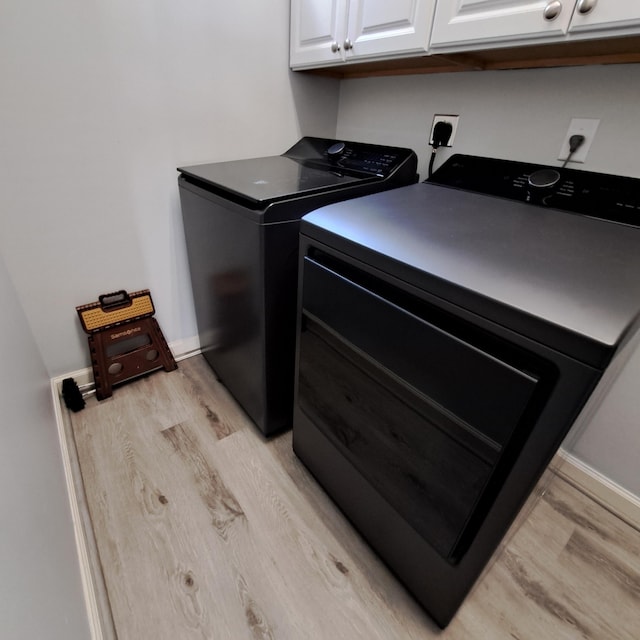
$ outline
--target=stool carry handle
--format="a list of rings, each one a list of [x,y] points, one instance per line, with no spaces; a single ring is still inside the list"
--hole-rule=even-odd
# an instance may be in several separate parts
[[[99,296],[99,300],[101,307],[105,312],[114,309],[122,308],[122,307],[131,305],[131,299],[128,293],[124,290],[120,290],[115,292],[104,294]]]

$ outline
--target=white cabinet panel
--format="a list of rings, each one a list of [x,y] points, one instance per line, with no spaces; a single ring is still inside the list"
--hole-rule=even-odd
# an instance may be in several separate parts
[[[344,61],[344,55],[342,45],[345,38],[346,8],[346,0],[292,0],[291,7],[290,60],[291,66],[303,66],[314,63],[336,64]]]
[[[346,51],[347,58],[355,57],[403,54],[411,52],[427,52],[429,35],[435,0],[365,0],[350,2],[347,36],[348,40]]]
[[[475,49],[504,45],[516,45],[537,40],[550,40],[562,37],[566,34],[573,10],[575,0],[438,0],[434,16],[431,46],[433,50],[452,50]]]
[[[636,34],[640,32],[640,2],[636,0],[577,0],[575,9],[569,30],[570,35],[586,33],[591,37],[596,37]],[[596,31],[608,33],[591,33]]]

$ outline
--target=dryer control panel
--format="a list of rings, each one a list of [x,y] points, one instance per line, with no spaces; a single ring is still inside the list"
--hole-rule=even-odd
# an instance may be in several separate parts
[[[557,209],[636,227],[640,227],[640,179],[512,161],[456,154],[447,160],[432,176],[428,182]]]

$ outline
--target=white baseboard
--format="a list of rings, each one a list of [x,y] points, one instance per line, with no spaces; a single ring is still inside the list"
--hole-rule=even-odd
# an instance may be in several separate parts
[[[65,478],[71,512],[85,604],[92,640],[108,640],[112,637],[108,634],[102,621],[104,616],[95,587],[93,564],[90,560],[90,551],[80,506],[83,502],[79,494],[77,475],[77,456],[74,443],[67,438],[62,414],[61,391],[62,377],[51,379],[51,388]],[[64,377],[72,377],[78,381],[77,375],[83,372],[75,372]]]
[[[85,524],[88,514],[84,518],[81,511],[84,501],[81,488],[82,484],[74,442],[68,437],[63,419],[61,399],[62,382],[66,378],[73,378],[79,386],[93,384],[93,369],[89,367],[58,376],[51,379],[52,396],[66,483],[69,498],[86,608],[92,640],[115,640],[116,636],[110,618],[110,611],[105,611],[107,607],[100,595],[95,574],[95,563],[91,559],[91,545]],[[171,342],[169,346],[177,362],[201,352],[198,337]]]
[[[612,513],[640,532],[640,498],[614,482],[576,457],[560,448],[552,464],[554,472]]]
[[[169,343],[169,347],[176,361],[179,361],[201,353],[200,342],[197,336],[180,340]]]

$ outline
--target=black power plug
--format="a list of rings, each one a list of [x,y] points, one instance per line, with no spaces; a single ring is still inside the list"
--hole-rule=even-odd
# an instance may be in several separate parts
[[[453,132],[453,127],[450,122],[442,121],[438,121],[434,126],[433,130],[431,147],[432,146],[434,150],[442,146],[447,146]]]
[[[576,134],[569,137],[569,145],[570,153],[574,153],[576,151],[581,147],[585,140],[585,135]]]
[[[432,176],[434,163],[437,149],[443,146],[446,146],[451,138],[453,131],[453,125],[449,122],[441,120],[436,122],[433,128],[431,146],[433,147],[428,169],[428,178]]]
[[[573,134],[569,139],[569,152],[561,168],[564,168],[570,160],[574,153],[584,144],[585,140],[585,136],[580,134]]]

